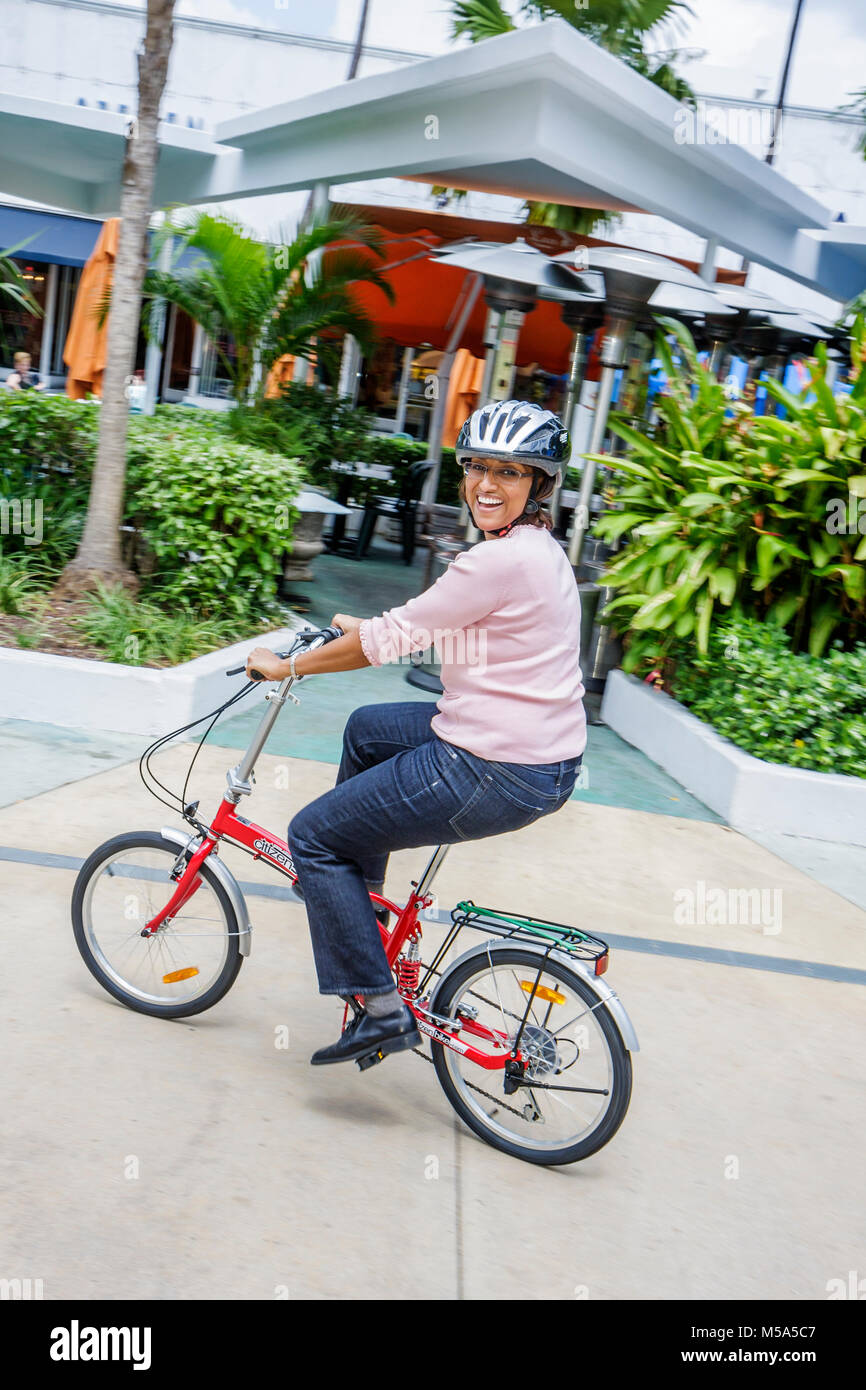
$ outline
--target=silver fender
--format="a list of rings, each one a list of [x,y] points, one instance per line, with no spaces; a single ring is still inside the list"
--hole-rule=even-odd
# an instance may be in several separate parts
[[[212,852],[206,862],[213,870],[227,894],[234,909],[238,924],[239,936],[239,950],[244,957],[249,956],[251,948],[251,925],[245,901],[239,885],[231,872],[216,852]],[[170,826],[162,826],[160,832],[162,836],[183,848],[201,838],[198,834],[186,832]]]
[[[553,949],[549,955],[581,976],[608,1009],[629,1052],[638,1052],[640,1048],[634,1027],[618,995],[601,977],[596,976],[583,962],[558,949]],[[447,969],[440,978],[430,1004],[431,1010],[436,1012],[436,998],[452,972],[473,956],[487,954],[487,945],[478,943],[459,956]],[[491,946],[509,945],[542,957],[548,954],[545,947],[535,943],[511,941],[498,937],[491,942]]]

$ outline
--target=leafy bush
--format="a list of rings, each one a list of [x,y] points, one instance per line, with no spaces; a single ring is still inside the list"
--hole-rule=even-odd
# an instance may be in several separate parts
[[[712,627],[706,656],[699,656],[692,645],[680,647],[672,690],[674,696],[738,747],[765,760],[813,770],[866,777],[866,644],[860,642],[847,652],[836,643],[823,658],[792,652],[789,637],[779,626],[754,619],[727,620]]]
[[[226,417],[231,434],[245,443],[298,459],[311,483],[333,489],[336,480],[330,464],[337,461],[389,466],[394,470],[391,481],[352,479],[352,497],[362,504],[370,492],[398,495],[404,474],[413,463],[427,457],[428,447],[424,441],[407,441],[370,433],[372,415],[328,391],[296,383],[285,384],[281,399],[258,402],[257,406],[237,407]],[[438,501],[455,505],[460,504],[457,490],[461,477],[453,448],[443,448]]]
[[[144,578],[143,591],[158,601],[194,606],[206,617],[264,612],[274,605],[284,552],[291,548],[291,530],[298,511],[290,504],[300,488],[303,476],[297,462],[232,440],[218,424],[190,423],[179,406],[171,417],[165,413],[154,428],[150,420],[133,420],[130,425],[127,512],[156,557],[153,572]]]
[[[141,533],[135,554],[149,557],[142,577],[144,592],[157,602],[198,606],[205,619],[230,613],[236,617],[269,610],[275,601],[283,554],[290,548],[292,526],[297,513],[291,504],[302,482],[302,472],[295,460],[236,442],[223,415],[176,406],[160,406],[153,417],[132,417],[129,424],[128,468],[124,522]],[[31,569],[36,564],[56,575],[75,552],[84,522],[98,435],[99,409],[61,397],[9,392],[7,401],[0,398],[0,465],[4,498],[43,502],[42,540],[38,547],[27,546],[23,533],[3,537],[7,552],[26,554]]]
[[[622,509],[608,512],[596,523],[596,532],[608,542],[630,538],[605,571],[605,582],[621,592],[604,610],[618,630],[629,634],[624,667],[631,670],[663,660],[682,639],[693,641],[699,654],[707,654],[711,625],[726,615],[764,617],[790,632],[795,647],[819,656],[834,635],[847,647],[866,637],[866,535],[829,533],[827,507],[831,497],[866,494],[866,477],[860,453],[866,448],[866,373],[848,397],[835,402],[823,379],[824,361],[821,347],[810,385],[815,401],[795,398],[771,381],[767,386],[789,411],[788,418],[752,417],[741,406],[732,414],[720,384],[699,365],[691,337],[683,326],[664,319],[665,330],[675,332],[688,367],[677,367],[663,335],[656,346],[669,379],[668,393],[657,400],[661,419],[654,437],[613,416],[610,427],[631,446],[627,458],[597,457],[626,478],[615,494]]]
[[[98,435],[99,407],[72,401],[64,396],[49,396],[37,391],[5,391],[0,394],[0,490],[4,496],[23,496],[42,481],[49,480],[67,494],[71,486],[87,498]]]
[[[352,461],[363,457],[362,449],[371,423],[370,414],[331,392],[293,382],[285,384],[279,399],[262,401],[255,407],[238,407],[227,416],[229,428],[236,437],[246,443],[299,459],[309,480],[320,487],[333,484],[332,461]]]
[[[153,603],[133,600],[125,590],[100,588],[98,593],[88,600],[87,610],[70,621],[89,642],[103,650],[106,660],[137,666],[158,661],[178,664],[237,640],[239,634],[236,621],[208,619],[203,620],[188,608],[180,605],[168,612]]]
[[[44,572],[28,554],[9,555],[0,550],[0,614],[17,615],[22,612],[27,602],[47,582]]]

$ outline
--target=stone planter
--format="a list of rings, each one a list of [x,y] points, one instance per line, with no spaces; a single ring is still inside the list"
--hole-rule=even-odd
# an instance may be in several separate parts
[[[627,742],[635,746],[735,828],[745,831],[773,832],[866,847],[866,778],[818,772],[769,763],[739,749],[668,695],[617,669],[608,676],[602,710],[602,721]]]
[[[292,634],[306,624],[299,622],[295,627],[262,633],[172,668],[148,668],[0,647],[0,718],[27,720],[95,732],[125,732],[151,736],[179,728],[213,709],[239,688],[244,676],[226,677],[226,670],[244,664],[248,652],[257,646],[284,651],[292,641]],[[261,691],[251,691],[241,706],[246,711],[263,701],[270,684],[262,683]]]

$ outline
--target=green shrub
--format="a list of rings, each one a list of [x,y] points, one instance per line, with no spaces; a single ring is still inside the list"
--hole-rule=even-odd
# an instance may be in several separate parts
[[[866,778],[866,644],[860,643],[848,652],[836,644],[821,658],[791,651],[790,638],[779,626],[754,619],[728,620],[712,627],[706,656],[699,656],[692,645],[679,648],[671,694],[738,747],[769,762]]]
[[[22,612],[28,600],[46,584],[46,576],[44,570],[30,554],[9,555],[0,549],[0,612],[10,615],[17,615]]]
[[[93,645],[101,649],[106,660],[137,666],[160,661],[178,664],[235,641],[243,635],[236,621],[203,619],[186,607],[179,605],[170,612],[151,602],[135,600],[121,588],[106,589],[100,585],[98,593],[88,600],[86,611],[71,619],[72,625]]]
[[[605,541],[627,540],[605,570],[605,582],[620,592],[604,611],[617,630],[628,635],[625,667],[632,670],[658,663],[684,638],[705,655],[712,626],[727,615],[762,617],[790,632],[795,649],[820,655],[834,637],[848,647],[866,638],[866,534],[832,534],[827,524],[830,498],[866,495],[866,477],[860,455],[866,447],[866,373],[858,380],[851,395],[835,401],[823,379],[825,361],[821,344],[810,385],[815,400],[793,397],[773,381],[767,387],[788,410],[788,418],[752,417],[742,405],[732,414],[720,384],[698,364],[692,338],[682,326],[663,319],[667,331],[675,331],[686,367],[676,367],[664,335],[656,346],[668,376],[668,393],[658,399],[660,422],[652,434],[613,416],[610,427],[630,446],[627,457],[597,456],[624,479],[615,490],[619,508],[602,515],[594,529]]]
[[[178,407],[173,417],[163,415],[154,428],[150,420],[133,420],[130,425],[127,513],[156,558],[153,572],[145,577],[142,591],[158,602],[195,606],[204,617],[239,616],[267,612],[275,603],[284,553],[291,549],[291,531],[298,511],[291,504],[304,478],[297,462],[235,441],[217,424],[207,423],[203,428],[177,417]]]
[[[0,394],[0,493],[5,496],[25,496],[35,486],[47,480],[66,494],[72,488],[78,491],[86,502],[95,453],[99,421],[99,407],[62,396],[48,396],[38,391],[5,391]]]

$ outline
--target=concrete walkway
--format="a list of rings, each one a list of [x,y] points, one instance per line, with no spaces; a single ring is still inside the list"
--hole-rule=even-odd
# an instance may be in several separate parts
[[[318,995],[303,907],[257,892],[281,881],[237,850],[225,849],[226,863],[252,887],[253,950],[228,998],[208,1013],[173,1025],[128,1012],[100,990],[77,955],[68,918],[76,867],[98,843],[123,830],[178,823],[140,787],[132,746],[114,742],[88,752],[72,738],[4,728],[7,780],[20,794],[0,811],[0,862],[6,911],[0,965],[7,992],[5,1052],[16,1059],[4,1086],[3,1275],[44,1279],[45,1298],[335,1298],[360,1292],[371,1298],[693,1298],[822,1299],[829,1281],[861,1267],[864,1235],[859,1136],[866,1116],[860,1066],[866,959],[866,914],[783,860],[681,801],[661,811],[590,800],[594,785],[552,817],[516,834],[452,848],[436,885],[445,908],[462,897],[585,926],[616,942],[608,978],[626,1003],[640,1037],[631,1107],[620,1131],[601,1153],[568,1169],[541,1170],[496,1153],[459,1125],[429,1065],[413,1055],[397,1057],[361,1076],[353,1065],[314,1071],[308,1055],[339,1032],[339,1007]],[[293,809],[333,785],[333,762],[289,753],[276,742],[259,762],[256,791],[243,812],[282,834]],[[684,924],[681,903],[717,887],[763,889],[777,909],[772,923]],[[206,811],[218,803],[232,753],[209,743],[200,754],[191,789]],[[387,888],[401,901],[426,852],[393,855]],[[161,753],[156,769],[167,784],[180,787],[193,745]],[[326,752],[325,681],[308,685],[304,718],[318,718]],[[289,1050],[274,1046],[279,1026],[289,1028]],[[402,682],[399,670],[367,674]],[[428,950],[442,929],[425,928]]]

